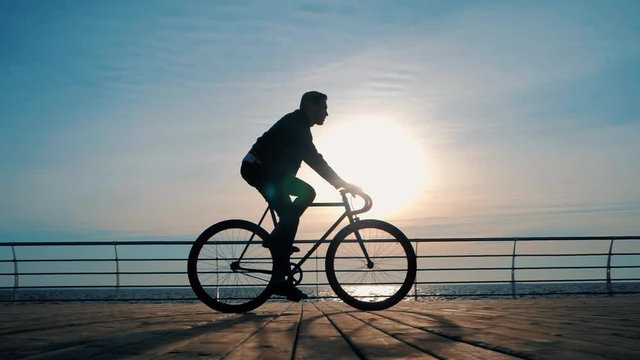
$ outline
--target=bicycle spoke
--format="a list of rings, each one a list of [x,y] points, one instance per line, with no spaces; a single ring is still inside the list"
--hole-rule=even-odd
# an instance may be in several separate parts
[[[327,266],[329,282],[341,299],[353,306],[365,310],[379,310],[389,307],[401,300],[409,290],[415,277],[415,254],[404,234],[391,225],[377,220],[360,220],[343,239],[331,244],[327,257],[331,257]],[[373,266],[369,265],[363,251],[363,245]],[[356,240],[356,230],[362,242]]]
[[[189,264],[196,269],[189,272],[190,281],[199,298],[214,309],[229,312],[239,312],[251,310],[266,300],[270,294],[265,292],[270,281],[272,266],[272,259],[269,250],[261,246],[262,240],[269,235],[256,225],[242,220],[230,220],[214,225],[198,239],[201,243],[198,253],[190,254]]]
[[[245,276],[256,279],[261,281],[269,283],[269,279],[262,278],[254,275],[252,274],[246,273]]]

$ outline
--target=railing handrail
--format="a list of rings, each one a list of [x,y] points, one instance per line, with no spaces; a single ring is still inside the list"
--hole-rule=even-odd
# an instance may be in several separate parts
[[[624,235],[626,236],[561,236],[555,237],[551,236],[537,237],[533,236],[527,237],[443,237],[425,238],[423,237],[411,238],[411,242],[480,242],[484,241],[491,242],[530,241],[574,241],[578,240],[585,241],[596,240],[640,240],[640,235],[634,236]],[[98,241],[32,241],[10,242],[0,242],[0,246],[77,246],[81,245],[92,246],[111,246],[116,245],[120,246],[139,245],[188,245],[193,244],[194,240],[122,240],[114,241],[110,240]],[[318,240],[303,239],[295,241],[297,243],[314,243]]]
[[[513,242],[512,250],[501,254],[494,250],[490,253],[452,254],[417,254],[417,259],[511,258],[510,266],[426,267],[419,268],[418,273],[449,271],[510,271],[510,279],[473,280],[461,281],[419,281],[417,277],[414,286],[414,298],[418,298],[418,285],[445,284],[510,284],[512,297],[517,297],[516,283],[596,282],[605,281],[607,291],[602,294],[614,295],[615,291],[612,286],[612,281],[636,281],[640,280],[637,276],[613,279],[611,269],[640,269],[640,264],[628,265],[612,265],[612,259],[627,256],[639,256],[640,252],[615,252],[615,243],[621,241],[640,241],[640,236],[546,236],[542,237],[469,237],[447,238],[414,238],[410,239],[416,249],[420,243],[462,243],[466,242],[489,243]],[[121,289],[130,288],[174,288],[179,287],[188,288],[188,285],[165,284],[161,285],[122,285],[121,280],[122,275],[173,275],[186,274],[186,271],[121,271],[121,263],[187,261],[186,257],[149,258],[139,257],[123,257],[118,251],[118,247],[133,246],[189,246],[193,244],[192,240],[112,240],[106,241],[42,241],[8,242],[0,243],[0,248],[10,247],[11,259],[0,259],[0,263],[12,263],[13,272],[0,272],[0,276],[13,276],[13,286],[0,286],[0,290],[13,289],[13,301],[17,300],[18,289],[49,289],[58,288],[62,289],[77,288],[115,288],[115,300],[121,300]],[[46,246],[50,247],[67,246],[113,246],[112,255],[98,258],[20,258],[16,251],[21,248]],[[518,243],[535,242],[541,241],[571,242],[576,241],[608,241],[608,251],[596,252],[533,252],[529,250],[523,253],[519,253]],[[115,285],[75,285],[41,286],[27,285],[19,278],[48,275],[68,276],[89,275],[115,275]],[[115,271],[96,271],[26,271],[18,264],[35,263],[41,262],[115,262]],[[606,273],[603,279],[592,278],[570,279],[518,279],[516,273],[522,270],[570,270],[605,269]],[[591,256],[606,257],[606,265],[543,266],[517,265],[516,258],[537,257],[589,257]],[[295,240],[299,244],[313,244],[318,240]],[[322,273],[325,269],[318,269],[316,260],[316,270],[304,270],[313,273]],[[316,276],[316,287],[329,285],[320,282]],[[317,254],[316,259],[324,259],[324,254]],[[318,293],[317,298],[326,298]]]

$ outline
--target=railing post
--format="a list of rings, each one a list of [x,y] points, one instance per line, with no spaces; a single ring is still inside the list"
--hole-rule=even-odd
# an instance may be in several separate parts
[[[606,276],[607,286],[607,290],[608,296],[612,296],[613,294],[612,290],[611,277],[611,265],[612,251],[615,238],[611,238],[610,243],[607,260]]]
[[[417,287],[418,277],[418,273],[416,270],[416,275],[414,281],[414,300],[417,301],[418,299],[418,291]],[[418,249],[419,243],[417,240],[415,243],[416,262],[417,262],[418,254],[419,254]]]
[[[517,293],[516,295],[515,276],[515,264],[517,245],[517,238],[514,238],[513,241],[512,261],[511,268],[511,278],[512,296],[515,300]]]
[[[13,298],[12,297],[13,302],[15,302],[17,298],[17,292],[19,285],[19,274],[18,263],[15,250],[15,246],[11,244],[13,259],[12,259],[14,267],[14,277]]]
[[[119,264],[119,260],[117,247],[117,243],[113,243],[114,248],[115,258],[116,278],[116,287],[115,300],[118,301],[120,296],[120,279]]]
[[[315,270],[316,270],[315,274],[316,286],[316,302],[320,301],[319,296],[320,296],[319,291],[319,274],[318,259],[318,255],[319,251],[316,251],[315,258]]]

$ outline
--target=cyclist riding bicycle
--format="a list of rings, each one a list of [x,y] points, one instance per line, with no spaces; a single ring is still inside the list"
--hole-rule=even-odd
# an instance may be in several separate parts
[[[345,181],[330,167],[315,147],[310,128],[315,125],[322,125],[327,115],[327,95],[316,91],[309,91],[302,95],[299,109],[284,116],[259,138],[242,161],[241,175],[248,184],[256,188],[266,200],[271,208],[278,214],[279,220],[271,234],[269,243],[263,245],[271,250],[274,258],[273,281],[274,285],[273,294],[286,296],[289,301],[300,301],[308,296],[295,287],[291,281],[286,281],[290,270],[290,256],[300,217],[316,197],[315,189],[295,176],[303,160],[315,171],[337,189],[343,188],[349,192],[361,192],[360,188]],[[293,202],[290,195],[296,197]]]

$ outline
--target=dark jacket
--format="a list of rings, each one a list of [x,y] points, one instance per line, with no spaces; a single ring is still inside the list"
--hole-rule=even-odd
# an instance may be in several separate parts
[[[339,188],[345,183],[327,163],[314,146],[308,118],[301,110],[297,110],[284,116],[257,140],[250,151],[262,164],[272,176],[279,178],[287,176],[295,176],[303,160],[306,163],[322,177],[335,187]]]

